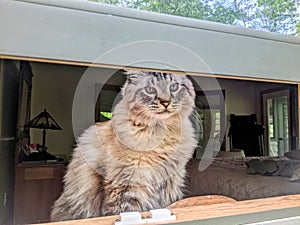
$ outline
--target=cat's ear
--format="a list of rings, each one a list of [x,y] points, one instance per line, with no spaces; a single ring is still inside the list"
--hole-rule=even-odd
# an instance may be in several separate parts
[[[123,86],[121,90],[121,95],[124,96],[128,86],[129,85],[134,84],[132,85],[137,85],[137,84],[144,76],[142,71],[128,70],[129,71],[125,71],[124,74],[127,75],[127,79]]]
[[[141,79],[143,78],[148,74],[142,71],[132,70],[128,70],[130,71],[125,71],[127,72],[123,73],[127,75],[127,83],[129,84],[133,83],[134,84],[140,80]]]

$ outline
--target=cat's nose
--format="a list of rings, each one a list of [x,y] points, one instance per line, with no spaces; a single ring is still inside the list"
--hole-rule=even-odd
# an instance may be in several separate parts
[[[170,105],[170,101],[164,100],[160,100],[160,104],[164,106],[166,108]]]

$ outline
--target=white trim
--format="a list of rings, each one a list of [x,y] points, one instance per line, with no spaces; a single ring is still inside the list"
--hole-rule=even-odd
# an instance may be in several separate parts
[[[278,219],[272,220],[258,222],[252,223],[243,224],[246,225],[286,225],[299,224],[300,222],[300,216],[294,216],[296,217],[291,217]]]
[[[12,141],[17,139],[14,137],[2,137],[1,139],[0,137],[0,141]]]

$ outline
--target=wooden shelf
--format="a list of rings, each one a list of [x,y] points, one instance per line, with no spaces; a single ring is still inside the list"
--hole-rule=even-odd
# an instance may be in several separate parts
[[[289,196],[284,196],[252,200],[241,201],[224,203],[207,205],[189,207],[172,209],[172,213],[176,215],[176,221],[170,221],[169,223],[179,222],[183,222],[199,220],[203,220],[212,218],[221,217],[240,215],[252,213],[267,212],[267,211],[293,208],[300,207],[300,195],[287,195]],[[104,217],[88,219],[49,223],[47,225],[96,225],[100,224],[105,225],[113,225],[115,220],[120,218],[120,216],[111,216],[107,217]],[[149,216],[149,213],[145,212],[142,216]],[[168,222],[163,223],[168,225]]]

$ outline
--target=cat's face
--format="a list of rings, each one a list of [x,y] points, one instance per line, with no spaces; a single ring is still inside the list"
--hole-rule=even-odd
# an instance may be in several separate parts
[[[123,97],[128,103],[131,112],[147,117],[165,119],[177,113],[186,116],[190,115],[194,107],[195,92],[192,83],[186,76],[182,75],[153,72],[131,71],[127,71],[127,80],[122,90]]]

